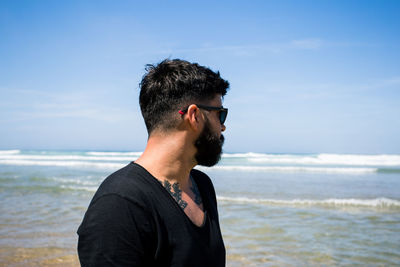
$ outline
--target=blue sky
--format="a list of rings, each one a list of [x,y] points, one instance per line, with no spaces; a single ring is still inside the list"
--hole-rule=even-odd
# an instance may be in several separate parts
[[[92,1],[0,1],[0,149],[42,149],[141,150],[145,147],[147,136],[138,105],[139,83],[144,71],[145,64],[158,62],[165,58],[182,58],[220,71],[223,78],[229,80],[231,88],[223,103],[229,108],[225,148],[227,152],[307,153],[400,153],[400,1],[326,1]]]

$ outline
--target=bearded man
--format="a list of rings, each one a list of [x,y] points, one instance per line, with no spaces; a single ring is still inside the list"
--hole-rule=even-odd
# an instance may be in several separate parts
[[[213,166],[220,160],[224,138],[222,132],[226,129],[224,124],[228,110],[222,106],[222,100],[229,87],[229,83],[221,78],[219,73],[198,64],[176,59],[172,60],[167,59],[156,65],[147,65],[146,72],[140,84],[140,106],[149,136],[145,150],[139,158],[106,178],[94,196],[79,228],[78,254],[82,266],[225,266],[225,249],[220,229],[215,191],[210,178],[201,171],[193,169],[196,165]]]

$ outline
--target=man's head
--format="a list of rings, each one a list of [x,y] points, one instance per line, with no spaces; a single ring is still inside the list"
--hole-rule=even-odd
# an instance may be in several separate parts
[[[165,132],[178,126],[180,117],[178,111],[188,105],[195,103],[204,103],[213,99],[218,95],[224,96],[230,84],[221,78],[219,72],[214,72],[208,68],[198,65],[199,64],[176,59],[172,60],[167,59],[156,65],[147,65],[147,72],[144,76],[140,85],[141,89],[140,94],[140,106],[149,135],[155,130],[159,130]]]

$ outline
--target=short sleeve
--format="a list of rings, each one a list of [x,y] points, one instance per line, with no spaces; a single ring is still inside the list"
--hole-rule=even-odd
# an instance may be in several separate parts
[[[152,223],[148,214],[144,206],[133,202],[115,194],[109,194],[99,198],[90,205],[78,230],[79,239],[78,244],[78,251],[80,262],[82,266],[146,266],[151,265],[152,257],[154,250],[154,231],[152,231]]]

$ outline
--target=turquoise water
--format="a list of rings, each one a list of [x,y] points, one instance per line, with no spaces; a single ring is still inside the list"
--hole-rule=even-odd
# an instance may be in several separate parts
[[[231,154],[227,153],[218,166],[211,168],[198,168],[210,174],[217,192],[221,225],[227,251],[227,266],[366,266],[394,266],[400,264],[400,155],[278,154]],[[65,253],[60,255],[75,255],[77,238],[75,233],[91,198],[100,183],[107,175],[140,156],[140,152],[30,151],[0,151],[0,212],[1,216],[0,231],[0,251],[3,259],[21,249],[56,249]],[[34,254],[25,261],[36,261]],[[9,265],[4,259],[0,264]]]

